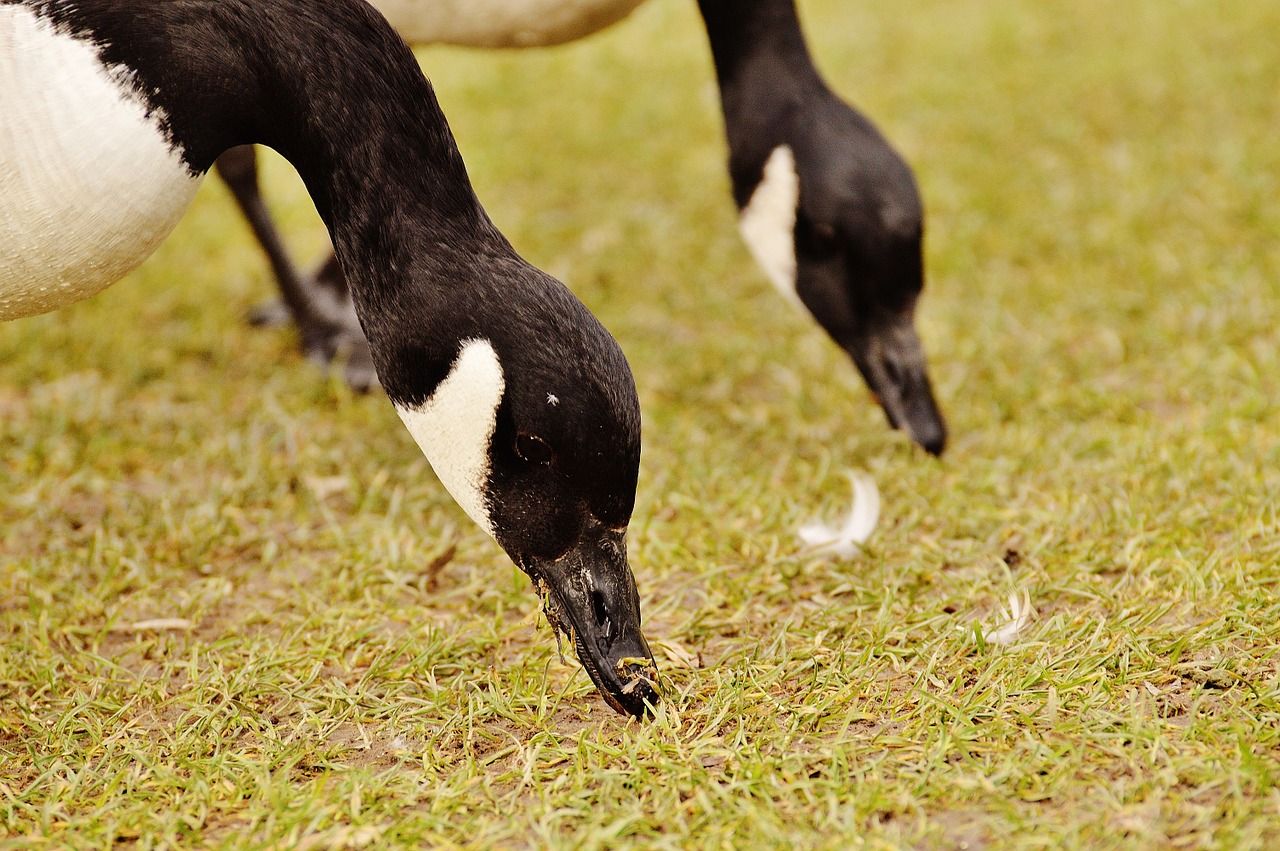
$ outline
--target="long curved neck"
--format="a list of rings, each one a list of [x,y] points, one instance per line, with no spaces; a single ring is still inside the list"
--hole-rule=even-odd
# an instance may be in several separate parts
[[[139,94],[164,117],[162,123],[193,173],[206,171],[221,152],[237,144],[260,143],[276,149],[297,168],[331,234],[349,275],[359,310],[373,289],[390,298],[405,281],[413,247],[426,245],[446,255],[458,245],[473,253],[481,246],[507,246],[477,202],[449,128],[433,92],[406,45],[377,13],[358,0],[27,0],[58,23],[99,44],[103,61],[132,70]],[[449,285],[442,274],[436,284]]]
[[[784,108],[805,90],[825,86],[808,52],[794,0],[699,0],[714,60],[727,127],[732,137],[735,127],[750,124],[754,116]]]

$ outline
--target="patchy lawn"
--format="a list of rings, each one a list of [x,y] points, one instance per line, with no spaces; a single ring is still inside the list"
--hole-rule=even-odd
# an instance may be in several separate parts
[[[627,24],[573,47],[526,54],[422,50],[484,202],[520,251],[570,284],[622,342],[636,374],[646,419],[641,489],[631,533],[632,559],[670,700],[648,725],[615,716],[573,661],[562,662],[527,581],[449,500],[383,397],[354,397],[301,359],[291,333],[248,329],[243,316],[270,292],[265,268],[223,188],[211,178],[176,235],[132,278],[76,308],[0,328],[0,846],[337,848],[370,846],[640,847],[1271,847],[1280,835],[1280,211],[1280,5],[1272,1],[947,0],[803,3],[818,58],[834,85],[872,115],[916,167],[929,212],[929,278],[920,323],[954,441],[938,462],[890,431],[847,361],[804,316],[785,308],[738,243],[709,59],[691,0],[655,0]],[[847,469],[869,470],[884,493],[882,523],[864,553],[836,563],[803,557],[794,529],[848,505]],[[325,238],[295,177],[277,161],[268,168],[274,201],[300,253],[317,257]],[[1015,588],[1029,591],[1040,615],[1013,647],[986,646],[973,636]]]

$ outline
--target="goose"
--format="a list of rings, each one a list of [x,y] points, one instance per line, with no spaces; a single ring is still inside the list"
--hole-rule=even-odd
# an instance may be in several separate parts
[[[282,153],[300,173],[332,237],[385,394],[451,495],[534,582],[553,628],[569,637],[596,688],[615,711],[638,716],[657,703],[656,667],[641,629],[639,599],[624,540],[634,504],[640,451],[640,414],[634,381],[620,346],[566,287],[520,258],[482,210],[432,88],[401,38],[363,0],[0,0],[0,319],[15,319],[57,309],[109,286],[150,254],[175,225],[218,155],[237,144],[262,143]]]
[[[934,397],[913,315],[923,284],[923,208],[911,169],[871,123],[834,93],[815,67],[806,44],[794,0],[698,0],[719,84],[729,155],[729,170],[743,238],[762,269],[788,300],[807,311],[852,360],[895,428],[902,428],[930,454],[942,453],[947,429]],[[583,37],[628,16],[643,0],[370,0],[409,42],[488,47],[528,47],[555,44]],[[324,262],[313,279],[300,274],[289,259],[259,193],[252,149],[233,149],[217,165],[262,244],[281,289],[284,309],[259,310],[254,321],[273,325],[292,318],[300,328],[304,351],[315,361],[328,364],[338,351],[348,351],[347,380],[360,389],[372,383],[373,374],[338,263]]]

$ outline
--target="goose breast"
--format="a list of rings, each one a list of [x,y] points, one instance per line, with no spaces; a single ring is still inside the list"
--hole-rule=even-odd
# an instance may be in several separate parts
[[[644,0],[372,0],[372,5],[382,13],[410,44],[442,43],[485,48],[546,46],[573,41],[605,28],[627,17]]]

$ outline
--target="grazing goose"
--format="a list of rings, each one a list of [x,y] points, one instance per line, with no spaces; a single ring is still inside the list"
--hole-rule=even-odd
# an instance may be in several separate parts
[[[633,378],[619,346],[566,287],[523,261],[484,214],[433,92],[403,40],[363,0],[0,0],[0,318],[13,319],[55,309],[103,289],[141,262],[173,227],[218,155],[235,145],[263,143],[281,152],[299,171],[331,234],[386,394],[452,495],[534,581],[555,627],[569,636],[596,686],[614,709],[639,716],[655,701],[653,659],[641,631],[638,593],[626,558],[625,533],[633,508],[640,450],[640,418]]]
[[[915,442],[936,455],[945,447],[946,429],[931,389],[922,348],[914,326],[914,307],[923,285],[921,200],[909,167],[868,121],[840,100],[821,78],[809,54],[793,0],[699,0],[720,86],[732,182],[744,239],[767,274],[789,299],[807,310],[854,362],[895,427],[905,428]],[[642,0],[371,0],[409,41],[491,47],[552,44],[586,35],[629,14]],[[351,350],[346,377],[356,387],[367,386],[373,377],[338,264],[326,262],[312,281],[301,275],[289,260],[260,198],[252,150],[229,151],[218,164],[264,247],[280,285],[287,312],[260,312],[258,321],[282,321],[292,316],[301,329],[304,348],[313,359],[326,363],[341,349]]]

